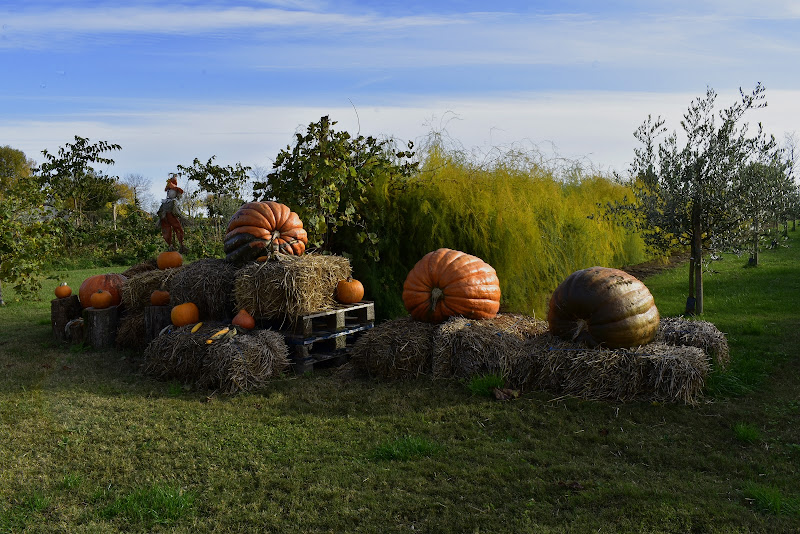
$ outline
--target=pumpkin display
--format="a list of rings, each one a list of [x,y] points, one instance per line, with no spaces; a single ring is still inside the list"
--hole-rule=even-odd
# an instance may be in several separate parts
[[[122,289],[127,280],[126,276],[116,273],[108,273],[91,276],[84,280],[79,288],[78,297],[83,308],[87,308],[91,306],[90,300],[92,295],[101,289],[108,291],[112,297],[111,305],[119,305],[121,301],[121,295]]]
[[[157,264],[158,268],[162,270],[179,267],[182,265],[183,261],[182,255],[176,251],[167,251],[159,254],[157,258]]]
[[[557,287],[549,300],[548,322],[551,333],[559,337],[583,342],[590,346],[600,345],[610,348],[623,348],[640,346],[649,343],[655,337],[659,324],[659,314],[652,295],[645,285],[636,278],[621,270],[596,266],[574,272]]]
[[[252,330],[255,326],[255,321],[251,314],[244,309],[241,309],[233,319],[232,322],[233,325],[248,330]]]
[[[231,217],[224,240],[224,250],[227,260],[234,263],[240,263],[273,254],[302,255],[307,244],[307,234],[298,215],[285,205],[274,201],[246,203]]]
[[[349,277],[345,280],[341,280],[337,283],[336,292],[336,300],[341,303],[346,304],[351,304],[360,302],[364,296],[364,288],[362,283],[358,280]]]
[[[427,322],[438,323],[451,316],[461,316],[472,319],[489,319],[495,317],[500,307],[501,290],[495,269],[481,259],[463,252],[446,248],[442,248],[425,255],[410,271],[404,283],[402,296],[405,307],[414,319]]]
[[[155,290],[151,293],[150,300],[151,305],[156,306],[165,306],[169,304],[170,299],[170,295],[168,291],[164,290]]]
[[[55,290],[55,294],[57,298],[66,298],[72,295],[72,289],[68,286],[66,282],[62,282],[59,286],[57,286]]]
[[[180,304],[173,307],[170,314],[171,322],[178,327],[199,322],[199,310],[196,304],[190,302]]]
[[[110,292],[103,289],[99,289],[99,290],[92,294],[90,298],[90,303],[91,307],[98,309],[103,309],[107,308],[111,306],[113,298]]]

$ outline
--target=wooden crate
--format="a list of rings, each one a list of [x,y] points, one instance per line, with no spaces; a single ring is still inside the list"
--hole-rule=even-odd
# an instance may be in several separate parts
[[[334,309],[292,318],[285,322],[281,330],[290,349],[290,357],[294,371],[301,374],[320,367],[341,365],[346,362],[348,357],[347,351],[360,333],[374,327],[374,305],[371,301],[350,305],[340,305]]]

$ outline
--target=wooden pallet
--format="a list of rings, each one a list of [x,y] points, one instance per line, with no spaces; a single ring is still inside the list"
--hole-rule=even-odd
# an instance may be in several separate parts
[[[340,305],[334,309],[293,318],[290,322],[288,328],[282,330],[290,351],[290,358],[295,372],[301,374],[322,367],[343,365],[348,359],[347,349],[352,344],[361,332],[371,329],[374,325],[374,305],[371,301],[350,305]]]

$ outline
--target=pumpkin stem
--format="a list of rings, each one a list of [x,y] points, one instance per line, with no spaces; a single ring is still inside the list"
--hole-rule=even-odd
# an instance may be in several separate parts
[[[584,332],[588,332],[588,323],[583,319],[578,319],[576,322],[576,326],[572,336],[572,342],[576,341]]]
[[[436,287],[432,289],[430,303],[431,303],[430,310],[434,311],[439,301],[443,298],[444,294],[441,288]]]

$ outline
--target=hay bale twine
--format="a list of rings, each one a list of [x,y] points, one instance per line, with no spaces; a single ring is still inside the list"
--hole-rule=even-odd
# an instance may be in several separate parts
[[[142,312],[144,308],[150,305],[150,297],[153,291],[158,290],[165,290],[170,291],[171,279],[184,268],[179,266],[178,268],[163,270],[158,269],[140,272],[127,280],[122,289],[121,297],[123,304],[127,310],[135,312]]]
[[[437,327],[434,337],[432,361],[432,374],[434,378],[467,378],[487,374],[493,374],[504,377],[508,375],[511,363],[522,349],[525,340],[548,331],[548,323],[523,314],[498,314],[495,318],[482,320],[467,319],[462,317],[452,317]]]
[[[186,265],[179,269],[172,277],[169,286],[171,307],[192,301],[198,307],[201,319],[225,320],[233,316],[233,290],[236,270],[234,266],[222,259],[206,258]]]
[[[246,309],[252,316],[276,319],[286,315],[297,316],[333,309],[337,304],[334,298],[335,290],[338,282],[349,277],[353,273],[348,258],[333,255],[305,254],[301,256],[292,256],[279,254],[262,263],[252,262],[237,271],[234,292],[237,309]]]
[[[520,356],[515,360],[509,376],[510,386],[524,390],[546,390],[557,394],[570,395],[588,399],[621,401],[640,400],[694,404],[700,398],[705,379],[709,371],[709,361],[707,355],[697,347],[668,345],[662,342],[653,342],[640,347],[615,349],[590,348],[580,343],[562,340],[549,333],[526,341]]]
[[[249,333],[239,333],[231,338],[207,343],[210,336],[227,325],[220,322],[205,322],[197,332],[191,333],[192,325],[169,329],[154,339],[145,350],[144,373],[159,379],[175,379],[202,389],[219,389],[224,393],[231,394],[263,387],[269,379],[277,377],[289,367],[288,348],[281,334],[270,330],[256,330]]]
[[[436,325],[415,320],[408,316],[384,322],[365,332],[354,344],[350,351],[350,362],[358,372],[367,373],[369,376],[389,380],[411,379],[430,373],[433,344],[433,337]]]
[[[728,344],[725,335],[713,324],[707,321],[697,320],[692,320],[682,317],[666,317],[661,320],[655,339],[671,345],[681,345],[697,347],[701,349],[712,358],[714,364],[724,369],[730,364],[730,358]]]

